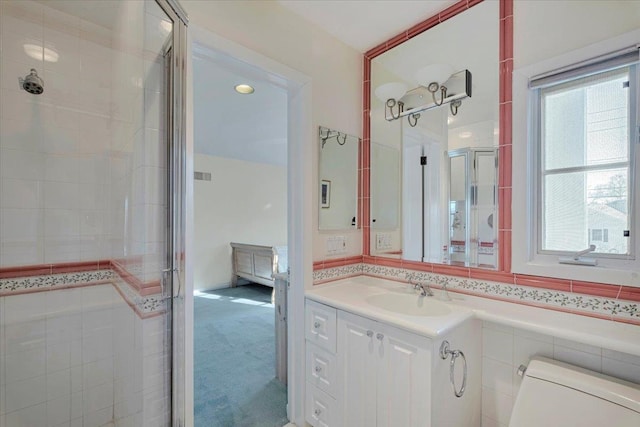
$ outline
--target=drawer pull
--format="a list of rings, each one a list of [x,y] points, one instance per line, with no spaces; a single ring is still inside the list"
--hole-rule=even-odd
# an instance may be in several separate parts
[[[315,323],[314,321],[314,329],[319,329],[321,325],[320,322],[316,321]]]
[[[369,330],[366,333],[367,336],[371,338],[373,335],[373,331]]]
[[[322,367],[320,366],[315,366],[315,371],[316,373],[320,373],[322,371]]]
[[[376,336],[377,339],[381,341],[383,340],[384,336],[382,333],[378,333]]]

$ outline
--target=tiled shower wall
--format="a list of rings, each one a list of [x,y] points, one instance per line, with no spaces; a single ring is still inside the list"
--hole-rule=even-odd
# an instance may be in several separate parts
[[[0,268],[65,263],[67,273],[80,261],[112,260],[124,269],[125,288],[132,284],[157,282],[164,257],[166,162],[164,138],[164,58],[159,54],[172,29],[155,2],[101,2],[78,10],[74,2],[13,0],[0,3]],[[47,287],[28,289],[30,293],[0,297],[0,426],[167,426],[170,394],[166,316],[142,319],[110,284],[93,284],[81,288],[52,290]],[[44,81],[44,94],[36,96],[21,90],[17,81],[35,67]],[[136,286],[126,289],[131,301],[139,299]],[[53,284],[58,276],[48,276]]]
[[[508,427],[511,413],[522,380],[517,374],[518,367],[522,364],[526,366],[532,356],[538,355],[554,359],[632,382],[640,383],[640,357],[588,345],[551,336],[526,331],[489,322],[484,322],[483,327],[482,392],[482,427]]]
[[[0,99],[0,267],[107,259],[118,259],[142,282],[157,280],[164,248],[164,202],[166,178],[166,157],[162,125],[164,118],[163,57],[159,54],[172,26],[162,20],[161,12],[155,3],[128,2],[110,3],[114,18],[107,28],[34,1],[2,1],[1,6],[0,45],[2,49]],[[26,75],[34,67],[45,82],[43,95],[31,95],[19,88],[18,78]]]
[[[140,319],[114,289],[111,284],[10,296],[0,298],[0,426],[56,426],[102,426],[112,422],[117,426],[164,426],[168,408],[168,360],[164,353],[165,326],[163,317],[159,316],[144,320]]]
[[[108,253],[106,215],[109,186],[109,157],[110,136],[106,124],[110,106],[111,73],[107,30],[34,2],[14,2],[1,2],[2,69],[0,119],[0,266],[39,264],[105,258]],[[30,68],[35,68],[45,83],[45,92],[37,97],[19,89],[18,78],[27,75]],[[39,45],[52,50],[45,61]],[[36,50],[31,52],[37,59],[27,54],[27,46]],[[51,55],[58,55],[54,63]]]

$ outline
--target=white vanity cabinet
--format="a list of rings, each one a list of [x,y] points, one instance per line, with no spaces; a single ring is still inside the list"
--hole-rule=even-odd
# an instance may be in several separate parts
[[[339,395],[341,404],[340,426],[429,426],[431,339],[412,334],[379,322],[345,312],[338,311],[337,335],[338,374],[341,378]]]
[[[432,338],[405,330],[385,322],[358,315],[307,299],[306,304],[306,421],[315,427],[373,427],[427,427],[480,426],[481,360],[481,325],[477,320],[469,320],[440,337]],[[467,388],[463,397],[455,397],[450,380],[450,359],[441,360],[439,350],[442,340],[449,340],[452,349],[464,350],[468,362]],[[461,363],[456,368],[457,386],[461,385]]]

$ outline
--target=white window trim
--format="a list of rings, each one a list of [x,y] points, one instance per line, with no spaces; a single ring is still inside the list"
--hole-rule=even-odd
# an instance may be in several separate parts
[[[636,286],[640,287],[640,236],[636,236],[633,252],[637,255],[635,260],[615,260],[599,259],[597,267],[559,264],[557,255],[542,255],[534,253],[536,235],[534,217],[537,213],[534,208],[533,192],[536,190],[533,184],[537,178],[537,171],[532,170],[531,156],[536,156],[535,144],[529,144],[530,108],[532,101],[528,85],[529,80],[533,77],[549,71],[562,68],[636,44],[640,41],[640,29],[617,37],[610,39],[513,71],[513,153],[512,176],[512,272],[539,276]],[[631,232],[640,232],[640,198],[637,194],[634,201],[636,213]],[[635,156],[636,165],[640,166],[640,150],[636,145]]]

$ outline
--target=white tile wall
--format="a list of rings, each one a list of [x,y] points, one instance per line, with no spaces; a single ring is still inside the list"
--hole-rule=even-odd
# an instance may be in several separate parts
[[[146,249],[163,241],[164,219],[161,214],[164,203],[167,171],[164,144],[164,115],[163,58],[159,53],[168,35],[157,16],[144,9],[150,6],[143,3],[114,4],[124,22],[115,22],[114,29],[108,29],[33,1],[2,1],[2,52],[0,88],[0,244],[0,267],[57,262],[66,262],[127,257],[140,261],[133,271],[142,281],[158,280],[161,255],[155,252],[144,258]],[[30,95],[19,89],[18,78],[26,75],[33,66],[45,82],[45,92],[40,96]],[[25,43],[53,50],[59,56],[55,62],[46,61],[41,49],[37,59],[25,54]],[[135,18],[144,21],[144,25],[130,25]],[[145,215],[153,216],[148,222]]]
[[[159,30],[159,19],[143,10],[150,5],[142,2],[113,3],[121,20],[110,30],[32,0],[0,2],[0,31],[2,54],[0,66],[0,267],[111,258],[128,258],[128,266],[143,281],[158,280],[164,246],[164,198],[166,158],[164,139],[163,62],[158,53],[168,34]],[[0,298],[0,426],[99,426],[114,420],[116,425],[141,427],[167,425],[169,374],[164,318],[140,319],[109,285]],[[42,96],[32,96],[19,89],[17,77],[24,77],[33,66],[46,83]],[[55,63],[25,54],[25,43],[51,49],[59,55]],[[130,25],[144,19],[146,25]]]
[[[5,297],[0,297],[0,418],[3,427],[30,426],[102,426],[110,422],[125,426],[165,426],[168,413],[169,365],[165,318],[160,316],[144,320],[138,317],[110,284]]]
[[[508,427],[510,416],[522,379],[517,375],[517,368],[522,364],[526,366],[532,356],[537,355],[551,358],[640,384],[640,357],[630,355],[554,337],[526,331],[485,321],[483,325],[482,422],[482,427]]]

